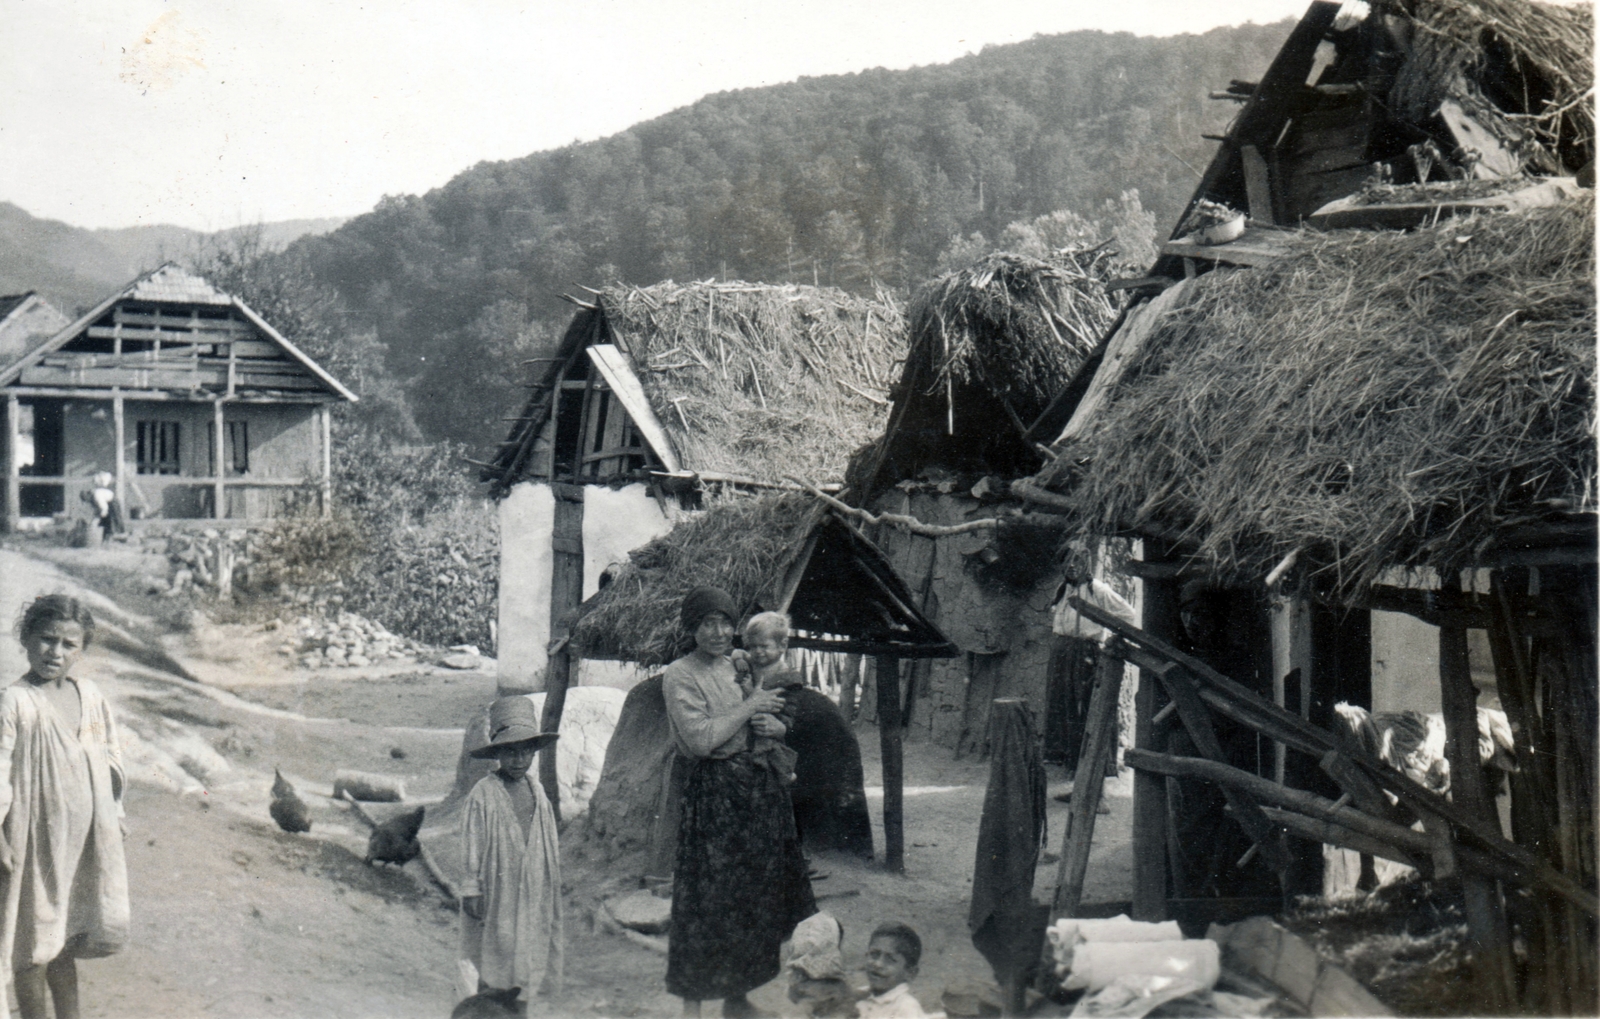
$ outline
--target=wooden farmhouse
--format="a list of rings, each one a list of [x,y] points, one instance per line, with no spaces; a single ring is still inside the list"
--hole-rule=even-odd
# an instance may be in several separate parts
[[[1139,538],[1144,624],[1111,645],[1139,672],[1134,831],[1134,916],[1195,922],[1277,911],[1283,893],[1322,891],[1347,852],[1390,859],[1436,877],[1459,874],[1472,957],[1471,1008],[1563,1014],[1596,1009],[1596,526],[1594,225],[1590,10],[1510,1],[1459,5],[1421,1],[1378,5],[1313,4],[1261,81],[1230,86],[1241,107],[1189,208],[1212,202],[1249,214],[1242,237],[1204,244],[1206,221],[1185,215],[1123,318],[1043,419],[1057,421],[1050,462],[1024,493],[1062,512],[1082,539]],[[1342,737],[1340,703],[1375,711],[1438,711],[1444,719],[1447,799]],[[1501,726],[1514,742],[1507,794],[1497,799],[1484,778]],[[1565,175],[1589,166],[1587,188]]]
[[[133,518],[253,520],[274,516],[292,490],[319,487],[324,506],[328,497],[331,405],[357,398],[239,299],[223,293],[175,265],[167,264],[138,278],[72,322],[31,294],[0,302],[0,391],[5,403],[5,526],[15,530],[27,519],[77,512],[95,473],[110,473],[125,515]]]
[[[645,288],[618,285],[597,292],[580,306],[553,357],[533,362],[531,394],[482,476],[500,499],[501,569],[498,630],[500,682],[505,689],[539,688],[552,635],[564,631],[580,602],[598,590],[607,569],[702,505],[788,486],[788,475],[831,486],[842,482],[848,452],[873,438],[883,426],[887,387],[902,344],[900,312],[889,299],[869,300],[826,288],[725,282],[663,283]],[[632,683],[637,670],[586,659],[581,682]]]
[[[884,434],[855,455],[845,500],[874,512],[908,514],[932,526],[959,526],[981,518],[999,518],[999,528],[934,537],[885,526],[871,534],[910,586],[918,606],[963,652],[958,658],[922,660],[911,666],[906,685],[909,724],[914,730],[960,752],[981,752],[988,732],[989,708],[995,698],[1026,697],[1043,718],[1057,661],[1050,610],[1062,578],[1059,520],[1020,512],[1027,505],[1010,493],[1010,481],[1030,477],[1046,461],[1029,428],[1087,358],[1118,311],[1104,284],[1111,275],[1111,251],[1064,253],[1053,263],[1001,253],[933,280],[915,294],[909,314],[910,345]]]

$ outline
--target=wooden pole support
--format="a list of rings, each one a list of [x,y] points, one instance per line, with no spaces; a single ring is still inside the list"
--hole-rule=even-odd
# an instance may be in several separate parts
[[[6,394],[6,477],[4,530],[13,534],[19,526],[21,514],[20,501],[20,451],[21,413],[20,402],[15,394]]]
[[[1051,919],[1075,915],[1081,900],[1097,812],[1102,796],[1107,761],[1115,752],[1115,721],[1124,670],[1121,658],[1102,652],[1098,657],[1095,680],[1088,708],[1085,741],[1076,766],[1072,797],[1052,908]]]
[[[212,450],[214,463],[213,480],[213,518],[220,520],[227,516],[225,477],[227,472],[227,465],[225,460],[226,442],[223,399],[219,397],[213,403],[213,435]]]
[[[1487,799],[1478,747],[1477,692],[1471,678],[1466,629],[1448,624],[1439,628],[1439,654],[1442,710],[1447,734],[1446,755],[1450,766],[1452,802],[1464,812],[1486,824],[1500,824]],[[1496,881],[1479,874],[1462,873],[1464,909],[1474,950],[1474,977],[1487,1009],[1497,1013],[1511,1009],[1517,998],[1515,967],[1508,926]],[[1458,580],[1449,576],[1440,596],[1445,608],[1457,608],[1462,599]]]
[[[114,388],[112,400],[114,440],[114,491],[119,510],[124,520],[128,519],[126,497],[126,431],[124,398],[119,388]]]
[[[559,732],[572,669],[570,644],[564,641],[547,663],[548,677],[545,690],[545,700],[541,714],[540,729],[544,732]],[[558,825],[562,817],[557,766],[557,756],[559,744],[559,739],[539,751],[539,778],[551,805]]]
[[[883,797],[883,817],[885,846],[884,865],[887,872],[904,873],[903,775],[902,714],[899,689],[899,660],[897,656],[881,655],[876,658],[876,705],[880,737]]]

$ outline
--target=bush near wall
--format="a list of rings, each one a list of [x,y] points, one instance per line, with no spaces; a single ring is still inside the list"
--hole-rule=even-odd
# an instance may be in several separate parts
[[[332,612],[349,610],[382,624],[393,632],[433,645],[474,644],[486,654],[494,654],[499,552],[494,508],[465,472],[464,449],[453,444],[395,447],[371,432],[361,431],[336,439],[334,462],[334,513],[324,518],[309,501],[304,512],[281,520],[269,531],[255,555],[260,587],[294,602]]]

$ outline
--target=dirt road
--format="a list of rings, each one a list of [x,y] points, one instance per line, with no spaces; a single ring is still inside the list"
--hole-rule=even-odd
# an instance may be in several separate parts
[[[0,618],[14,619],[22,601],[44,591],[82,592],[122,633],[166,652],[198,682],[173,675],[148,657],[100,647],[80,667],[106,691],[144,757],[126,806],[134,933],[125,953],[81,966],[86,1016],[305,1017],[446,1017],[453,1003],[455,910],[417,862],[402,870],[370,868],[360,861],[366,828],[327,796],[336,767],[403,776],[411,799],[437,799],[451,786],[464,718],[494,695],[493,674],[411,670],[296,671],[272,650],[279,640],[256,625],[213,626],[138,593],[138,555],[116,549],[48,552],[51,561],[0,548]],[[947,749],[914,743],[906,747],[906,875],[898,876],[848,860],[819,858],[818,903],[844,924],[847,961],[858,961],[873,925],[889,918],[912,924],[926,943],[917,996],[932,1010],[945,983],[961,976],[988,977],[987,968],[970,944],[965,919],[987,763],[953,760]],[[535,1015],[677,1016],[682,1005],[663,990],[664,956],[593,924],[594,906],[605,896],[631,890],[626,881],[579,852],[569,837],[565,863],[569,978],[563,994],[534,1004]],[[1112,814],[1101,817],[1085,895],[1090,901],[1128,898],[1127,839],[1131,801],[1124,781],[1107,785]],[[312,835],[287,836],[266,818],[272,767],[281,766],[313,806]],[[788,1008],[781,980],[755,992],[755,1003],[776,1012]],[[13,677],[25,670],[14,640],[0,641],[0,670]],[[876,730],[859,731],[870,785],[878,775]],[[1049,849],[1058,851],[1066,807],[1050,801]],[[1040,867],[1035,895],[1048,897],[1056,872],[1053,862]],[[882,845],[880,794],[870,788],[878,846]]]

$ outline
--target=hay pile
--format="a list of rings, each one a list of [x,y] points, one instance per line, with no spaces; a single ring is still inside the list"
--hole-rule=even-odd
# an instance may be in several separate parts
[[[1489,213],[1407,233],[1351,231],[1301,235],[1299,253],[1269,267],[1203,275],[1149,340],[1140,363],[1111,393],[1109,404],[1041,476],[1042,483],[1070,494],[1080,532],[1105,534],[1132,528],[1185,541],[1210,568],[1255,584],[1291,549],[1332,593],[1352,598],[1390,565],[1453,568],[1471,563],[1500,528],[1596,508],[1594,200],[1587,195],[1562,205],[1520,213]]]
[[[818,503],[808,495],[786,494],[752,499],[727,499],[675,527],[670,533],[630,552],[630,562],[609,585],[586,602],[585,612],[573,630],[573,640],[585,657],[619,659],[649,665],[666,664],[692,647],[679,631],[678,616],[683,597],[696,586],[716,586],[728,591],[745,615],[754,611],[757,598],[780,581],[789,563],[798,555]]]
[[[1495,111],[1505,116],[1513,135],[1525,132],[1524,142],[1535,166],[1557,172],[1565,155],[1572,171],[1593,156],[1593,13],[1590,4],[1535,3],[1528,0],[1389,0],[1378,7],[1409,19],[1405,58],[1389,94],[1390,107],[1417,124],[1431,117],[1443,99],[1456,99],[1469,109]]]
[[[1028,423],[1041,412],[1092,351],[1119,309],[1104,287],[1114,273],[1115,252],[1104,245],[1083,251],[1064,252],[1050,263],[1010,253],[994,253],[965,268],[939,276],[917,292],[910,309],[911,349],[907,362],[925,362],[933,369],[917,374],[926,394],[942,393],[948,385],[980,387],[1009,402]]]
[[[898,305],[885,291],[870,300],[829,288],[730,282],[668,283],[642,288],[614,285],[599,294],[609,328],[623,339],[648,397],[687,468],[778,482],[788,473],[822,481],[842,480],[849,452],[882,432],[887,412],[887,389],[904,347],[904,321]]]

